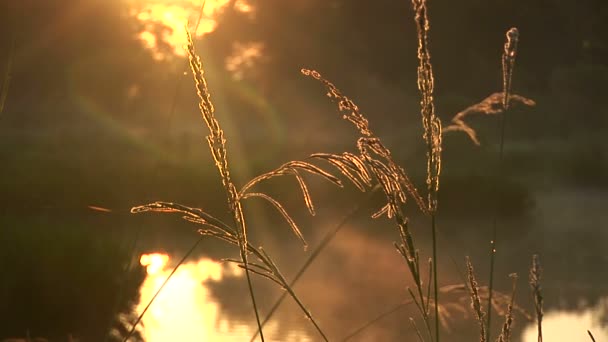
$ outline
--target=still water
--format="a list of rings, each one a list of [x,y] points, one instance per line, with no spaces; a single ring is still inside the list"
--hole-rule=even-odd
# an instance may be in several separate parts
[[[534,209],[528,213],[504,219],[498,227],[503,231],[498,243],[496,288],[508,294],[510,287],[509,273],[516,272],[520,275],[516,301],[527,313],[533,313],[532,299],[527,282],[528,270],[532,254],[540,254],[543,270],[543,292],[545,299],[543,333],[546,341],[587,341],[589,329],[598,341],[607,339],[608,289],[605,268],[607,259],[602,250],[608,235],[603,226],[603,208],[608,201],[608,195],[601,192],[577,189],[536,192]],[[409,277],[402,261],[390,244],[395,239],[388,222],[369,221],[360,216],[344,227],[302,279],[296,290],[331,339],[339,341],[371,319],[407,300],[406,286],[410,285]],[[152,305],[143,320],[142,336],[148,341],[247,341],[255,331],[255,324],[242,271],[233,265],[202,255],[181,266]],[[487,244],[482,232],[488,232],[489,221],[458,215],[442,217],[441,223],[450,229],[444,229],[440,241],[440,285],[461,284],[462,260],[464,255],[471,256],[481,283],[485,285],[487,277]],[[288,301],[264,330],[269,341],[321,341],[320,337],[311,327],[297,307]],[[404,305],[353,337],[348,341],[398,341],[415,337],[408,322],[408,317],[417,317],[414,307]],[[463,294],[442,294],[446,309],[444,332],[450,336],[450,341],[476,341],[477,328],[470,312],[469,298]],[[181,254],[169,255],[161,251],[142,255],[140,261],[148,270],[140,291],[141,299],[136,311],[140,312],[164,281]],[[262,240],[268,250],[274,251],[286,275],[290,278],[307,255],[295,242],[285,244],[285,240],[296,241],[287,235],[280,238],[266,236]],[[523,315],[515,314],[514,341],[536,341],[536,325]],[[258,280],[255,284],[261,303],[261,312],[265,313],[280,293],[273,285]],[[320,214],[324,223],[315,225],[321,232],[310,232],[313,247],[323,234],[332,229],[336,222]],[[429,250],[428,232],[423,229],[413,228],[423,255]],[[503,318],[494,312],[493,337],[499,333]],[[412,218],[412,227],[423,226],[423,219]]]
[[[85,341],[102,341],[115,317],[131,322],[140,313],[175,265],[197,240],[196,226],[173,215],[91,211],[86,207],[80,210],[52,209],[14,216],[2,215],[3,236],[0,262],[6,275],[0,279],[2,314],[0,339],[45,338],[49,341]],[[605,213],[608,193],[590,189],[562,188],[535,192],[528,211],[500,219],[495,274],[496,290],[509,294],[511,289],[510,273],[519,273],[516,302],[524,312],[533,313],[533,306],[527,279],[532,255],[539,254],[543,269],[542,283],[545,309],[543,328],[546,341],[588,341],[587,329],[600,341],[607,339],[608,285]],[[331,341],[340,341],[376,317],[392,312],[352,337],[349,341],[393,341],[416,340],[408,317],[418,317],[415,307],[407,303],[407,287],[412,285],[406,266],[392,244],[398,237],[390,221],[384,219],[372,220],[365,209],[348,220],[302,277],[294,289]],[[235,248],[210,239],[202,241],[195,253],[179,268],[147,312],[139,329],[144,341],[248,341],[255,331],[255,321],[243,272],[221,258],[239,258]],[[272,208],[247,206],[251,241],[264,247],[277,263],[286,278],[291,280],[312,251],[364,195],[345,193],[342,198],[317,196],[317,217],[311,218],[302,209],[301,197],[284,203],[292,211],[310,245],[306,252],[284,223],[273,219],[276,215]],[[489,271],[488,255],[492,215],[483,216],[473,208],[451,207],[446,199],[439,217],[439,286],[463,284],[464,256],[470,256],[480,283],[486,285]],[[440,293],[440,301],[444,306],[444,335],[454,342],[477,341],[477,325],[472,317],[468,295],[464,290]],[[291,299],[286,299],[264,331],[268,341],[320,341],[319,335]],[[282,291],[274,284],[255,276],[253,282],[261,314],[265,316]],[[429,257],[430,236],[426,219],[412,214],[411,228],[423,261]],[[513,341],[535,341],[533,322],[518,311],[515,316]],[[494,311],[492,332],[495,338],[504,319]],[[459,205],[481,206],[470,196]],[[125,260],[135,259],[130,272],[124,273]],[[135,258],[130,257],[138,231]],[[373,212],[379,202],[364,206]],[[319,189],[311,188],[313,194],[323,194]]]

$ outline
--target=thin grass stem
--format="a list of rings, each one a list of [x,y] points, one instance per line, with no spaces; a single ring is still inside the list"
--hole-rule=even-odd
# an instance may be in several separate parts
[[[489,294],[487,307],[486,340],[490,341],[491,333],[492,301],[494,283],[494,277],[495,259],[497,239],[497,224],[500,202],[500,195],[498,189],[498,182],[500,181],[503,169],[504,144],[505,140],[506,123],[506,119],[509,109],[512,86],[512,79],[519,37],[519,32],[517,28],[512,28],[507,31],[502,57],[503,95],[503,99],[502,103],[503,111],[499,121],[500,131],[500,140],[499,151],[496,174],[494,183],[495,205],[495,209],[493,221],[492,236],[490,254]]]
[[[371,320],[370,320],[363,325],[347,335],[339,341],[343,342],[347,341],[359,334],[370,326],[401,309],[407,305],[413,303],[413,301],[408,301],[410,302],[401,303],[382,313]]]
[[[371,190],[366,198],[358,204],[353,207],[332,230],[325,235],[319,244],[311,253],[289,284],[289,287],[293,288],[312,263],[313,263],[320,254],[329,244],[337,234],[346,224],[354,216],[366,206],[363,205],[371,200],[373,196],[380,188],[378,185]],[[289,293],[283,292],[271,308],[268,314],[263,320],[261,324],[261,329],[265,326],[275,313],[287,297]],[[251,337],[250,342],[253,342],[260,332],[258,331]]]
[[[434,297],[435,303],[434,307],[435,319],[435,341],[439,342],[439,326],[440,322],[439,315],[439,305],[438,286],[437,257],[437,240],[436,235],[437,231],[436,226],[436,216],[434,211],[431,216],[432,236],[433,270],[433,279]]]

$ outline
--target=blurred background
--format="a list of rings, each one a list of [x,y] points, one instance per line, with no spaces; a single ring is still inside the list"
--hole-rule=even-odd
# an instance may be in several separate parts
[[[118,341],[175,264],[197,240],[196,226],[167,214],[129,214],[129,208],[161,199],[201,208],[220,218],[229,217],[221,183],[204,138],[208,132],[201,119],[184,49],[186,27],[194,34],[197,52],[201,55],[217,115],[226,135],[232,172],[237,186],[290,160],[300,160],[315,152],[355,152],[356,131],[339,115],[321,85],[299,74],[302,67],[318,70],[358,104],[373,128],[422,189],[426,172],[416,79],[416,35],[411,4],[408,0],[207,0],[202,13],[200,0],[0,0],[0,67],[4,97],[0,126],[0,339],[38,337],[54,341]],[[600,0],[429,1],[436,109],[445,125],[456,113],[502,89],[501,56],[505,32],[515,25],[521,33],[513,83],[513,92],[536,100],[535,108],[515,107],[506,118],[504,161],[498,162],[499,131],[497,116],[471,116],[466,121],[476,129],[482,145],[476,147],[463,132],[445,133],[439,217],[439,268],[441,285],[463,283],[464,255],[471,255],[481,283],[487,285],[493,217],[498,215],[496,289],[510,292],[510,273],[519,272],[517,301],[525,311],[533,308],[527,278],[532,254],[539,254],[543,265],[547,340],[584,340],[590,328],[599,340],[608,338],[606,326],[608,303],[605,206],[608,202],[608,102],[608,2]],[[319,213],[309,218],[294,179],[275,179],[259,187],[282,201],[297,221],[312,248],[354,208],[358,208],[295,288],[332,341],[342,339],[371,319],[407,301],[411,278],[392,244],[399,236],[389,220],[368,218],[382,204],[380,197],[370,199],[348,184],[343,190],[311,177],[311,192]],[[239,255],[233,247],[205,238],[150,309],[134,341],[244,341],[253,334],[255,322],[242,272],[220,260]],[[290,279],[309,255],[270,206],[251,200],[245,205],[253,244],[264,245]],[[274,341],[316,341],[320,339],[294,303],[286,301],[268,326],[267,337]],[[353,337],[351,341],[397,341],[415,337],[407,318],[417,316],[414,306],[404,305]],[[477,329],[465,294],[445,294],[449,308],[444,329],[449,341],[475,341]],[[410,205],[411,226],[424,260],[430,252],[429,222]],[[260,278],[255,281],[263,315],[281,292]],[[515,340],[535,341],[528,318],[517,315]],[[503,320],[494,313],[495,333]]]

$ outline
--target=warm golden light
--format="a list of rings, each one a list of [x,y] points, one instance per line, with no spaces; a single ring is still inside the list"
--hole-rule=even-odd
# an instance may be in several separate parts
[[[143,319],[142,337],[148,342],[185,341],[242,341],[249,338],[255,332],[255,323],[251,321],[246,322],[232,321],[228,317],[220,315],[220,304],[211,296],[209,288],[205,285],[209,282],[219,282],[226,278],[244,276],[244,271],[231,263],[222,263],[205,258],[182,264],[167,283],[150,307]],[[173,269],[167,266],[170,259],[167,254],[159,253],[142,254],[140,260],[141,264],[147,267],[147,276],[140,290],[140,302],[135,312],[141,312],[162,285]],[[294,332],[286,337],[285,341],[302,342],[311,341],[304,333]],[[279,331],[277,321],[271,321],[265,330],[270,334]]]
[[[543,318],[543,338],[548,341],[590,341],[587,330],[592,332],[597,341],[605,341],[608,337],[608,328],[602,323],[601,318],[605,316],[608,305],[608,298],[602,298],[596,306],[580,311],[564,311],[558,310],[546,312]],[[536,323],[531,323],[523,330],[522,339],[525,342],[536,342],[538,337]]]
[[[143,254],[140,258],[140,264],[145,267],[148,275],[154,275],[158,273],[163,270],[169,259],[168,255],[160,253],[153,253],[149,254]]]
[[[263,58],[263,51],[264,45],[259,42],[253,42],[245,44],[237,42],[233,44],[233,49],[232,53],[225,61],[225,66],[227,70],[231,72],[236,79],[243,79],[245,71],[253,69],[256,64]]]
[[[186,37],[185,32],[187,26],[193,36],[198,37],[214,31],[217,25],[217,15],[229,4],[231,0],[204,0],[204,8],[198,28],[194,33],[195,26],[198,21],[203,0],[148,0],[144,2],[135,0],[129,0],[130,8],[130,15],[139,21],[143,26],[142,30],[138,33],[138,37],[151,52],[155,59],[162,60],[172,55],[185,56]],[[253,7],[245,0],[240,0],[235,3],[235,10],[245,13],[253,14]]]

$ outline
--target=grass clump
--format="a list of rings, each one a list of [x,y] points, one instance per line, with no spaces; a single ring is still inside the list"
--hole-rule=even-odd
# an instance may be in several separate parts
[[[391,152],[370,127],[369,121],[356,104],[318,71],[304,68],[300,73],[319,82],[325,87],[327,96],[336,103],[343,119],[353,124],[358,134],[355,144],[356,152],[328,153],[314,153],[305,160],[287,162],[273,170],[253,178],[238,189],[231,176],[225,135],[217,119],[204,73],[203,65],[189,33],[187,50],[199,100],[199,110],[209,131],[207,142],[224,189],[232,223],[227,224],[203,210],[176,203],[159,201],[131,208],[131,213],[152,212],[179,213],[185,220],[202,226],[197,232],[202,236],[178,264],[171,274],[181,265],[205,236],[215,238],[238,248],[240,259],[227,259],[245,270],[249,293],[256,319],[260,339],[264,341],[263,327],[286,296],[290,296],[314,326],[323,340],[329,340],[309,310],[298,297],[293,289],[294,284],[343,225],[343,222],[318,245],[292,281],[285,278],[276,263],[262,247],[256,247],[248,238],[246,219],[243,210],[243,201],[254,197],[262,199],[274,207],[306,249],[306,240],[298,226],[283,205],[269,194],[252,190],[260,183],[281,176],[294,176],[308,212],[315,216],[315,207],[304,175],[309,174],[320,177],[339,187],[343,186],[342,179],[312,162],[324,161],[361,191],[383,190],[385,204],[375,211],[373,218],[385,217],[394,220],[400,240],[394,244],[407,266],[414,285],[406,290],[418,310],[426,331],[422,333],[412,317],[410,322],[419,340],[424,341],[426,333],[430,341],[440,341],[441,311],[439,294],[468,289],[474,313],[479,324],[480,341],[490,341],[491,311],[499,303],[508,303],[503,326],[498,341],[505,342],[511,339],[514,310],[519,309],[514,302],[516,285],[514,276],[512,293],[510,297],[494,290],[493,282],[496,224],[492,244],[489,287],[479,287],[471,261],[466,259],[467,279],[463,279],[463,284],[439,286],[437,237],[439,233],[436,220],[441,170],[443,134],[450,131],[464,131],[476,145],[480,144],[475,131],[463,119],[470,114],[502,115],[500,153],[502,159],[504,140],[504,116],[512,104],[534,105],[534,101],[513,93],[511,87],[519,33],[514,27],[508,31],[502,59],[503,75],[503,91],[490,95],[486,99],[455,115],[450,125],[444,127],[435,112],[433,68],[431,62],[429,35],[430,26],[426,0],[412,0],[418,39],[418,88],[420,92],[420,109],[426,155],[426,196],[421,195],[404,168],[396,163]],[[404,209],[408,198],[414,199],[417,209],[430,220],[432,248],[427,264],[422,263]],[[255,274],[273,282],[286,291],[264,320],[261,319],[250,274]],[[540,293],[540,270],[536,257],[530,275],[535,297],[539,336],[541,342],[542,300]],[[376,319],[348,336],[346,340],[378,320]],[[143,311],[132,328],[133,332],[147,310]],[[483,307],[484,291],[487,295],[487,314]],[[429,273],[423,275],[426,265]]]

